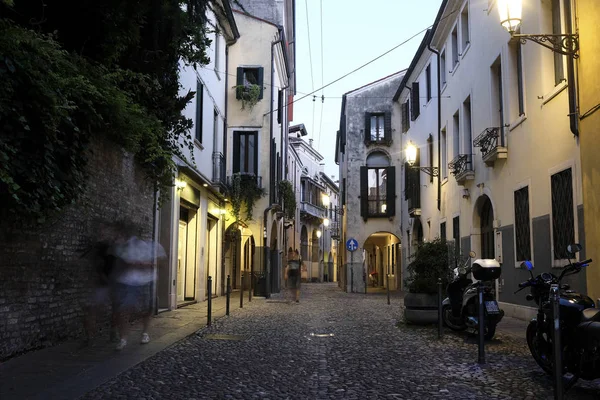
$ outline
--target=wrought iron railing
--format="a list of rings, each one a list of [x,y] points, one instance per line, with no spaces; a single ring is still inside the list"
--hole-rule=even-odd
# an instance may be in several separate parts
[[[227,176],[226,182],[230,187],[233,183],[233,176],[239,175],[241,179],[242,182],[246,182],[255,181],[256,185],[261,188],[263,187],[262,184],[262,178],[263,177],[248,173],[236,173],[232,176]]]
[[[473,147],[480,147],[483,158],[492,151],[498,147],[498,142],[500,137],[500,133],[501,129],[498,127],[491,127],[487,128],[473,140]]]
[[[331,239],[335,240],[339,240],[340,236],[341,226],[341,221],[332,221],[330,225],[330,235]]]
[[[215,152],[213,155],[213,180],[212,178],[213,183],[222,185],[226,184],[226,167],[225,158],[223,154],[219,152]]]
[[[449,169],[454,176],[457,176],[461,174],[466,171],[472,170],[471,155],[467,154],[458,154],[448,165]]]

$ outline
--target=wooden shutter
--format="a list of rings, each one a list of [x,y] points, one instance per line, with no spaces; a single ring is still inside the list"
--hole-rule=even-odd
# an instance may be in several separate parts
[[[360,205],[361,215],[365,221],[368,217],[368,167],[364,166],[360,166]]]
[[[236,86],[237,84],[236,91],[236,99],[241,99],[243,90],[242,87],[244,83],[243,80],[244,68],[242,67],[237,67]]]
[[[395,182],[396,184],[395,171],[395,167],[391,166],[392,167],[387,167],[387,172],[386,203],[386,213],[388,217],[395,216],[395,211],[396,189]]]
[[[370,144],[371,140],[371,132],[370,134],[371,128],[371,114],[369,113],[365,113],[365,133],[364,140],[366,144]]]
[[[241,172],[240,171],[240,136],[239,132],[234,132],[233,139],[233,173]]]
[[[274,204],[276,200],[275,196],[276,176],[276,161],[275,157],[276,149],[276,143],[273,137],[271,141],[270,164],[270,186],[269,184],[270,192],[270,204]]]
[[[263,97],[263,90],[264,88],[263,83],[264,71],[263,67],[259,67],[257,68],[258,72],[258,85],[260,86],[260,90],[259,99],[262,99]]]
[[[419,86],[420,88],[419,82],[413,82],[412,85],[411,95],[412,107],[411,120],[415,120],[420,114],[420,107]]]
[[[282,121],[283,109],[283,92],[284,91],[280,90],[278,92],[278,97],[277,116],[277,121],[280,125]]]
[[[390,144],[392,139],[392,127],[391,112],[385,112],[384,115],[384,139],[387,144]]]
[[[408,163],[404,163],[404,199],[407,200],[410,198],[410,192],[411,194],[410,187],[410,183],[411,185],[410,178],[410,167]]]
[[[408,104],[408,99],[407,102],[401,104],[401,130],[403,133],[407,132],[407,131],[409,127],[407,108]]]

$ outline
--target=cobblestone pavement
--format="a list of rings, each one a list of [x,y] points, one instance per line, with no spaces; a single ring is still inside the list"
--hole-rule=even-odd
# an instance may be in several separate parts
[[[236,314],[165,350],[86,395],[84,399],[163,399],[438,399],[553,399],[550,381],[532,359],[522,338],[500,333],[487,347],[487,363],[482,369],[477,363],[477,348],[475,340],[464,334],[447,333],[440,342],[435,328],[407,326],[401,322],[401,307],[399,298],[392,298],[392,305],[388,306],[384,295],[343,294],[333,283],[304,285],[301,303],[288,303],[281,300],[262,301]],[[570,399],[600,399],[599,381],[578,383],[565,398]]]

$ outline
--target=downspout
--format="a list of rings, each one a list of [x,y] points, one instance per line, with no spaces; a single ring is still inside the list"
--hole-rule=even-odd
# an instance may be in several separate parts
[[[576,87],[574,65],[574,60],[573,56],[567,56],[567,68],[568,90],[569,107],[570,129],[575,136],[579,136],[579,115],[577,107]],[[565,17],[565,26],[567,34],[572,34],[572,21],[571,2],[567,0],[564,1]]]
[[[229,46],[225,45],[225,56],[226,60],[225,65],[225,110],[223,132],[223,146],[222,151],[223,161],[222,161],[225,166],[227,165],[227,160],[226,156],[227,152],[228,123],[227,119],[228,113],[228,95],[229,91],[228,89],[229,65],[228,61],[229,57]],[[226,261],[224,248],[226,248],[225,243],[226,226],[224,215],[222,221],[222,235],[221,242],[222,240],[221,253],[221,295],[226,292],[225,283]],[[219,175],[223,169],[226,173],[226,168],[220,168]],[[226,177],[224,176],[220,176],[222,182]],[[226,206],[222,203],[224,208]]]
[[[436,54],[437,62],[437,84],[438,126],[437,132],[438,146],[438,165],[437,198],[437,206],[438,210],[441,210],[441,177],[440,175],[442,170],[441,165],[441,84],[440,57],[440,52],[433,49],[430,43],[428,43],[428,48],[432,53]]]

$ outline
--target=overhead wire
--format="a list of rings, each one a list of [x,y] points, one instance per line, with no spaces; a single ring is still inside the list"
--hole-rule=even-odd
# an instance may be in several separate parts
[[[324,62],[323,39],[323,0],[320,0],[320,32],[321,42],[320,40],[321,48],[321,87],[324,83]],[[322,130],[323,115],[324,109],[324,102],[325,98],[324,94],[324,90],[321,90],[321,111],[320,116],[318,136],[317,143],[317,150],[320,151],[320,142]]]
[[[305,0],[306,16],[307,27],[308,41],[309,56],[310,68],[311,84],[312,84],[311,88],[314,92],[314,87],[313,64],[312,57],[310,27],[309,18],[308,0]],[[311,137],[315,138],[314,137],[314,127],[315,105],[315,100],[313,97],[312,125],[311,132]]]

